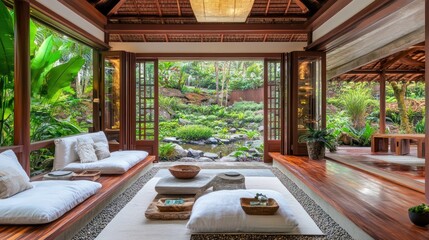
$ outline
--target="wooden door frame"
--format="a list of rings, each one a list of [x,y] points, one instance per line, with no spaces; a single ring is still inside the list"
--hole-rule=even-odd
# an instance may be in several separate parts
[[[152,155],[156,155],[156,161],[158,161],[159,155],[158,157],[159,141],[158,137],[159,135],[159,95],[158,72],[158,58],[153,58],[135,57],[132,66],[134,75],[130,79],[130,95],[129,99],[130,103],[130,116],[129,120],[130,128],[130,139],[131,149],[139,149],[147,151]],[[154,116],[154,140],[138,140],[137,142],[136,135],[136,100],[137,94],[135,90],[133,91],[131,86],[136,86],[136,64],[140,62],[154,62],[154,107],[155,111]]]

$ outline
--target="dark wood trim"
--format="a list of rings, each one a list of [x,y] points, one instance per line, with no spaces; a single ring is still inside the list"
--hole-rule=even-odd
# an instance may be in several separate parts
[[[380,24],[384,24],[383,19],[390,14],[396,11],[400,8],[413,1],[414,0],[379,0],[372,3],[340,25],[320,38],[315,41],[306,48],[309,50],[317,50],[328,51],[342,45],[363,35],[378,28]]]
[[[98,213],[94,210],[98,206],[107,204],[109,200],[123,189],[133,178],[137,176],[152,163],[155,158],[154,156],[148,156],[148,157],[133,167],[125,173],[121,175],[103,175],[96,181],[102,184],[102,188],[98,192],[81,203],[58,219],[48,224],[30,225],[0,225],[0,239],[19,239],[23,240],[46,239],[64,239],[60,235],[66,232],[85,218],[91,219]],[[39,176],[31,180],[41,180],[42,176]]]
[[[11,150],[15,152],[16,153],[22,153],[23,151],[23,146],[21,145],[17,145],[19,146],[8,146],[0,147],[0,152],[6,151],[7,150]]]
[[[26,172],[30,175],[30,111],[31,97],[30,52],[30,41],[29,37],[30,31],[30,4],[28,0],[15,0],[14,5],[14,10],[15,24],[14,28],[15,38],[15,58],[14,75],[15,79],[14,92],[14,124],[15,128],[14,135],[14,145],[22,145],[22,151],[17,153],[18,160]]]
[[[105,30],[111,34],[189,34],[196,34],[211,33],[224,34],[231,33],[238,34],[242,33],[253,34],[307,34],[304,24],[239,24],[235,23],[215,24],[208,23],[206,24],[185,24],[181,25],[173,24],[116,24],[108,23]]]
[[[427,202],[429,202],[429,143],[429,134],[426,133],[425,138],[425,142],[428,144],[425,144],[425,190]],[[426,0],[425,3],[425,55],[426,59],[429,59],[429,0]],[[425,86],[425,95],[429,96],[429,71],[426,71],[425,74],[426,83]],[[429,107],[426,107],[425,111],[425,115],[426,119],[429,119]],[[425,121],[425,128],[428,132],[429,128],[429,121]],[[429,61],[425,61],[425,69],[429,69]],[[429,97],[426,97],[425,102],[426,106],[429,106]]]
[[[100,106],[101,96],[101,64],[100,60],[101,56],[100,52],[96,50],[93,50],[93,126],[92,131],[94,132],[101,131],[101,104]]]
[[[158,58],[164,60],[203,60],[207,59],[214,60],[225,60],[238,59],[249,60],[256,59],[261,60],[265,58],[280,58],[282,53],[136,53],[137,59],[149,59]]]
[[[281,64],[280,69],[281,73],[280,92],[280,120],[281,118],[280,127],[280,133],[281,131],[280,140],[280,151],[281,153],[285,153],[287,148],[287,131],[286,127],[287,117],[288,116],[287,111],[286,96],[287,98],[287,85],[288,87],[287,76],[288,67],[287,60],[287,54],[283,53],[281,57]]]
[[[110,48],[107,44],[66,19],[62,16],[46,7],[42,4],[36,0],[29,0],[31,4],[32,10],[32,16],[36,19],[48,25],[53,28],[65,33],[66,34],[85,44],[94,48],[98,50],[106,50]]]
[[[385,74],[381,74],[380,77],[379,84],[380,92],[379,96],[380,106],[379,125],[379,132],[383,134],[386,132],[386,85]]]
[[[339,1],[335,0],[328,0],[322,7],[322,8],[317,11],[306,23],[306,25],[307,29],[311,31],[318,28],[319,27],[328,20],[336,14],[350,3],[353,1],[351,0],[343,0]]]
[[[263,121],[264,127],[263,137],[264,141],[264,157],[263,162],[267,162],[269,158],[268,151],[268,103],[268,65],[269,59],[264,59],[264,98],[263,105],[264,117]]]
[[[104,31],[104,27],[107,23],[107,17],[105,16],[101,13],[92,5],[87,1],[85,0],[57,0],[61,3],[80,16],[88,21],[101,30]]]
[[[39,141],[37,142],[31,143],[30,149],[30,153],[32,151],[38,150],[42,148],[46,148],[53,147],[54,145],[54,139],[50,139],[50,140]]]

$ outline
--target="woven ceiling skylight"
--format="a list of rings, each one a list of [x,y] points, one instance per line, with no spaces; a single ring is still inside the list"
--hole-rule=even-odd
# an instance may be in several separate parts
[[[245,22],[253,6],[254,0],[190,0],[191,6],[198,22]]]

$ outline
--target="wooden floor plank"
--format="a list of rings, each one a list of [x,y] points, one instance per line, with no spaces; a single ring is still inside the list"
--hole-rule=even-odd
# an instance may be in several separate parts
[[[54,239],[81,219],[93,209],[106,200],[113,194],[122,188],[128,181],[138,174],[155,160],[155,156],[148,156],[146,159],[136,165],[125,173],[120,175],[103,175],[96,181],[102,184],[102,188],[94,195],[68,212],[58,219],[48,224],[34,225],[0,225],[0,240],[13,239],[27,240],[42,239]]]
[[[424,228],[413,225],[409,220],[408,215],[408,208],[415,205],[425,202],[425,196],[421,193],[356,169],[331,160],[324,160],[318,161],[310,160],[306,157],[288,156],[284,156],[279,153],[270,153],[270,155],[275,161],[283,166],[323,199],[331,205],[338,211],[375,239],[411,239],[415,240],[422,239],[429,240],[429,227]]]

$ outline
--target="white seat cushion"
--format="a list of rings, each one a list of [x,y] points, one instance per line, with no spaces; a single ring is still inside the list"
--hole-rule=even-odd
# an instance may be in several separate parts
[[[7,199],[0,199],[0,224],[41,224],[53,221],[60,217],[65,213],[76,206],[83,201],[97,192],[101,187],[100,183],[88,181],[62,181],[52,180],[50,181],[42,181],[32,182],[33,188],[17,194]]]
[[[223,190],[210,193],[198,198],[193,207],[191,217],[186,227],[193,232],[209,232],[226,233],[247,232],[260,233],[264,232],[277,233],[289,233],[294,231],[298,225],[296,219],[284,197],[278,192],[270,190],[261,190],[254,189],[250,190]],[[279,206],[278,211],[273,215],[248,215],[241,209],[240,198],[253,198],[257,193],[261,193],[265,195],[269,198],[275,199]]]
[[[147,157],[148,153],[144,151],[130,150],[125,151],[120,151],[112,152],[110,157],[95,162],[87,163],[74,162],[67,165],[62,169],[71,171],[78,172],[86,170],[94,170],[101,171],[102,174],[120,174],[124,173],[132,167]]]

